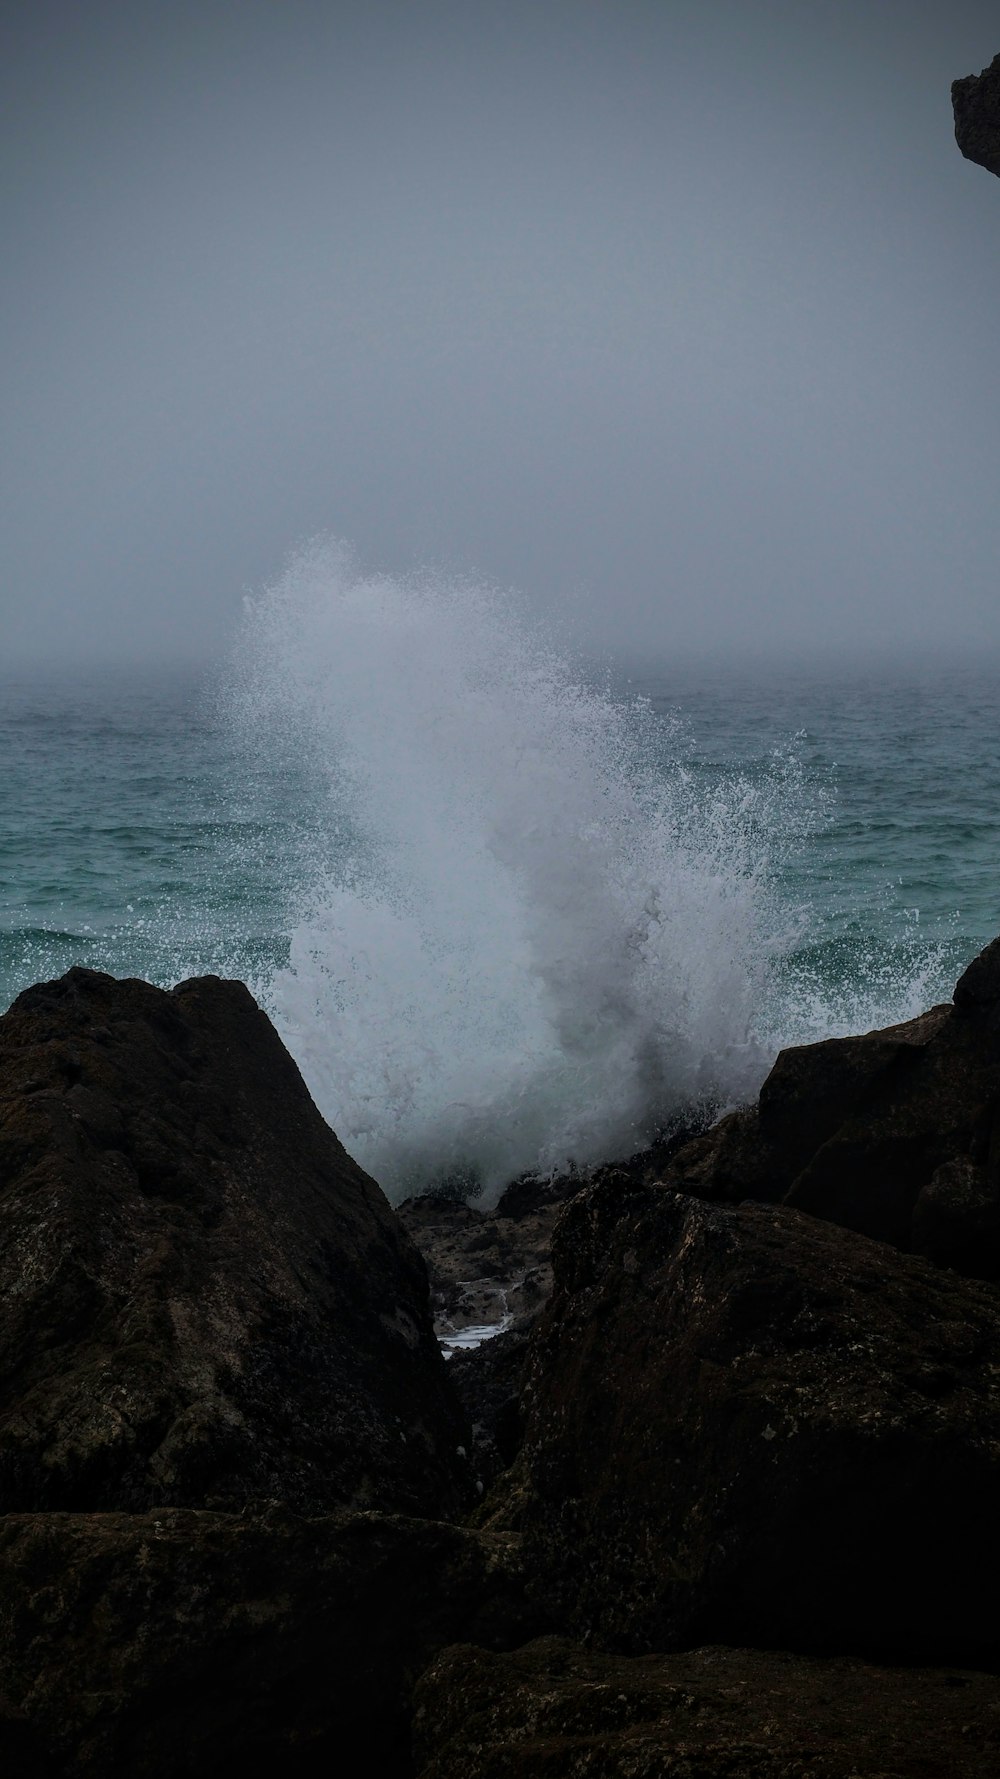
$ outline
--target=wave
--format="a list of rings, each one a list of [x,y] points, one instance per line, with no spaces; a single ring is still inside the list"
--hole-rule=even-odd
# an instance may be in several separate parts
[[[684,730],[581,674],[545,637],[515,596],[462,577],[363,573],[345,544],[319,538],[299,550],[280,579],[248,607],[230,709],[247,751],[295,760],[309,791],[295,844],[289,963],[253,983],[343,1142],[395,1199],[436,1182],[493,1194],[518,1173],[588,1165],[641,1147],[695,1105],[718,1110],[754,1093],[781,1042],[865,1022],[864,991],[838,1007],[806,967],[790,968],[809,936],[809,910],[790,901],[784,887],[786,860],[825,817],[805,788],[794,745],[759,770],[706,785],[691,768]],[[918,1010],[920,969],[908,967],[904,979],[876,983],[868,1023]]]

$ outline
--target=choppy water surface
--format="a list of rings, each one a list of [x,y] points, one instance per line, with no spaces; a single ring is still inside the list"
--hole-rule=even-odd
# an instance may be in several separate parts
[[[890,1022],[947,995],[959,967],[999,929],[996,675],[986,667],[928,675],[678,673],[666,662],[611,690],[543,645],[512,602],[471,584],[361,577],[342,549],[315,545],[258,604],[225,688],[164,676],[4,682],[0,713],[0,1001],[75,962],[167,983],[207,970],[243,976],[274,1015],[322,1107],[348,1145],[394,1194],[445,1176],[493,1187],[523,1168],[588,1160],[636,1146],[692,1098],[723,1104],[753,1092],[779,1044]]]
[[[787,1031],[807,1030],[828,993],[838,1029],[856,997],[858,1020],[882,1001],[891,1012],[907,980],[919,994],[926,974],[926,995],[949,996],[956,973],[1000,928],[1000,677],[995,663],[885,673],[864,670],[812,671],[672,676],[667,671],[646,683],[655,708],[681,714],[688,724],[694,771],[706,787],[735,773],[766,776],[776,755],[789,748],[800,770],[802,796],[814,818],[801,844],[790,846],[782,874],[782,894],[804,909],[804,930],[785,961]],[[809,984],[815,983],[820,1000],[813,1010]]]
[[[201,684],[188,676],[141,674],[7,679],[0,686],[0,1001],[4,1005],[27,983],[60,973],[74,963],[168,983],[190,973],[224,969],[258,975],[287,954],[284,864],[290,834],[299,830],[300,811],[289,806],[298,788],[287,766],[238,752]]]

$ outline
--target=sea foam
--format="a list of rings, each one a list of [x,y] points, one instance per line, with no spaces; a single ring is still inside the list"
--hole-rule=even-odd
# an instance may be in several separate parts
[[[784,859],[820,815],[804,796],[793,749],[752,778],[735,774],[708,787],[690,769],[684,731],[582,676],[540,632],[516,597],[464,578],[361,573],[345,545],[320,539],[299,550],[278,583],[248,604],[236,705],[247,746],[292,749],[311,780],[311,817],[294,864],[289,966],[255,985],[342,1142],[395,1198],[435,1183],[494,1192],[519,1172],[559,1170],[633,1152],[693,1107],[720,1109],[755,1092],[783,1036],[783,974],[808,917],[781,893]],[[839,1025],[828,1006],[814,1006],[802,1038]]]

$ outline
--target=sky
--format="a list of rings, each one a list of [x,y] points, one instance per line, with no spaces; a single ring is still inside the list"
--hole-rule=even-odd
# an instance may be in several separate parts
[[[0,406],[0,662],[211,659],[228,649],[245,594],[269,584],[293,548],[319,532],[347,538],[372,570],[430,568],[514,586],[572,642],[644,662],[720,649],[743,658],[1000,647],[1000,181],[962,159],[953,140],[950,81],[985,67],[1000,47],[996,6],[956,0],[228,0],[8,0],[0,24],[3,402]]]

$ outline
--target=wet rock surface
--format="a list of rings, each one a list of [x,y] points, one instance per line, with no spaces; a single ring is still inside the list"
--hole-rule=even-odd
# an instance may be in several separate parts
[[[424,1257],[428,1270],[435,1330],[448,1359],[448,1376],[471,1428],[470,1457],[478,1494],[483,1495],[514,1457],[520,1440],[520,1398],[530,1333],[552,1290],[551,1244],[553,1228],[565,1202],[584,1183],[579,1177],[554,1182],[520,1181],[510,1187],[498,1206],[488,1209],[444,1195],[430,1194],[405,1201],[399,1208],[399,1218]]]
[[[234,1770],[257,1779],[362,1770],[393,1778],[409,1773],[409,1696],[413,1680],[436,1651],[459,1636],[496,1649],[522,1642],[541,1627],[525,1611],[516,1543],[430,1522],[367,1513],[303,1520],[275,1506],[238,1515],[168,1509],[156,1514],[35,1515],[0,1518],[0,1767],[6,1779],[89,1779],[93,1776],[203,1779]]]
[[[531,1574],[555,1623],[630,1654],[709,1641],[906,1661],[992,1666],[1000,1655],[993,1600],[1000,1571],[1000,1298],[997,1291],[784,1207],[714,1207],[661,1188],[610,1179],[574,1198],[557,1228],[554,1247],[556,1292],[532,1343],[521,1452],[493,1495],[493,1522],[523,1529]]]
[[[431,1192],[405,1200],[398,1208],[398,1217],[423,1256],[428,1269],[435,1329],[446,1351],[479,1350],[492,1335],[510,1330],[513,1337],[524,1338],[552,1292],[551,1248],[553,1231],[564,1206],[582,1190],[608,1176],[641,1181],[658,1180],[673,1157],[692,1137],[695,1129],[688,1126],[620,1163],[548,1178],[524,1177],[511,1182],[494,1206],[487,1207],[447,1194]]]
[[[757,1105],[736,1111],[680,1151],[661,1174],[665,1184],[700,1197],[735,1202],[748,1198],[786,1204],[979,1278],[1000,1278],[1000,949],[995,944],[974,961],[958,984],[953,1005],[942,1005],[902,1026],[783,1051],[762,1088]]]
[[[544,1305],[553,1287],[550,1257],[552,1229],[570,1190],[556,1194],[543,1183],[519,1183],[520,1215],[515,1216],[443,1195],[429,1194],[407,1200],[398,1209],[398,1217],[420,1250],[427,1264],[435,1329],[441,1343],[458,1345],[468,1330],[527,1325]]]
[[[449,1386],[431,1325],[423,1263],[377,1187],[347,1155],[314,1106],[295,1065],[244,986],[208,977],[170,992],[75,969],[59,981],[24,992],[0,1022],[0,1511],[144,1509],[157,1506],[237,1508],[256,1498],[279,1498],[301,1512],[349,1506],[449,1517],[470,1498],[465,1424]]]
[[[472,1436],[471,1452],[478,1493],[484,1494],[515,1458],[520,1446],[522,1430],[521,1403],[525,1373],[531,1349],[531,1327],[512,1328],[468,1350],[457,1349],[449,1360],[449,1376],[470,1424]]]
[[[963,155],[995,175],[1000,175],[1000,54],[978,75],[971,75],[953,82],[951,91],[954,115],[956,140]]]
[[[847,1660],[817,1662],[780,1653],[711,1647],[679,1654],[630,1659],[597,1654],[559,1638],[545,1638],[504,1656],[469,1647],[449,1649],[436,1658],[416,1691],[415,1739],[419,1779],[748,1779],[992,1779],[1000,1766],[1000,1687],[993,1676],[952,1669],[933,1671],[878,1668]]]
[[[1000,1644],[993,1605],[1000,1580],[1000,1235],[1000,941],[972,963],[947,1005],[895,1029],[783,1052],[754,1107],[589,1176],[516,1181],[492,1210],[437,1195],[409,1201],[397,1216],[324,1124],[270,1025],[241,986],[208,979],[165,992],[81,971],[23,995],[0,1024],[0,1759],[5,1779],[207,1779],[222,1767],[307,1779],[357,1758],[387,1779],[592,1775],[596,1779],[938,1779],[996,1771]],[[473,1529],[448,1525],[480,1498]]]

